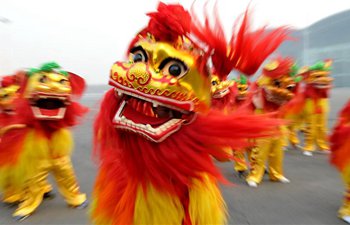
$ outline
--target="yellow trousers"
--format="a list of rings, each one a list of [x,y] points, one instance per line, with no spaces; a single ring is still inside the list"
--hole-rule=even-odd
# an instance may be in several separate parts
[[[298,145],[300,142],[297,134],[298,132],[298,127],[299,129],[298,125],[293,123],[289,126],[288,127],[288,139],[290,144],[294,146]]]
[[[3,195],[2,201],[5,203],[10,204],[19,203],[25,200],[26,199],[26,195],[25,191],[20,188],[19,188],[14,185],[8,185],[5,189]],[[42,188],[44,194],[49,192],[52,191],[52,188],[50,184],[46,183]]]
[[[25,197],[24,193],[21,189],[16,187],[17,186],[11,185],[7,185],[4,190],[2,198],[2,202],[9,204],[19,203],[19,202],[23,201]]]
[[[329,146],[327,138],[327,123],[329,108],[328,103],[328,99],[319,99],[316,103],[311,99],[307,99],[305,109],[305,120],[306,124],[305,135],[305,140],[304,151],[315,151],[315,144],[321,150],[325,151],[329,150]],[[316,106],[322,108],[322,113],[316,114],[314,110]]]
[[[262,180],[265,172],[265,163],[268,162],[268,166],[267,167],[269,171],[270,180],[277,181],[284,177],[283,172],[283,160],[284,154],[283,147],[285,140],[281,137],[277,137],[279,138],[273,137],[275,138],[265,138],[256,140],[256,147],[252,149],[250,160],[251,160],[251,169],[250,173],[247,178],[247,181],[252,181],[259,184]]]
[[[242,152],[233,151],[233,154],[236,160],[233,161],[234,166],[234,170],[237,172],[241,171],[245,171],[248,170],[248,166],[246,161],[245,154],[246,153]]]
[[[246,152],[234,151],[233,152],[234,157],[238,160],[233,161],[234,166],[234,170],[237,172],[242,171],[246,171],[249,169],[250,165],[249,166],[250,162],[251,152],[253,147],[249,147],[244,151]],[[247,155],[247,160],[246,158]]]
[[[346,189],[344,196],[344,198],[343,203],[338,212],[338,216],[342,218],[342,217],[346,216],[350,216],[350,165],[348,165],[341,173],[343,181],[345,185]]]
[[[34,212],[41,203],[43,199],[43,195],[48,191],[45,189],[47,177],[51,171],[57,183],[59,192],[64,198],[68,205],[74,206],[78,206],[86,201],[86,195],[81,193],[77,182],[75,176],[70,157],[66,156],[60,158],[50,159],[42,159],[38,165],[38,172],[32,177],[28,179],[25,190],[26,191],[25,200],[21,203],[16,211],[15,211],[13,216],[22,216],[29,215]]]

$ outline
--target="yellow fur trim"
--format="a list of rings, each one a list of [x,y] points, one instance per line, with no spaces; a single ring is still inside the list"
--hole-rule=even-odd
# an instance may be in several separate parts
[[[134,215],[134,224],[162,224],[181,225],[184,217],[184,210],[182,205],[180,201],[177,197],[164,192],[160,192],[151,185],[149,185],[145,194],[141,186],[138,188],[137,199],[136,199]]]
[[[2,189],[9,185],[12,185],[19,188],[23,188],[27,179],[37,173],[37,170],[40,169],[40,164],[43,160],[52,158],[65,156],[71,153],[73,143],[72,138],[70,132],[66,129],[61,129],[52,134],[51,141],[42,133],[35,130],[29,130],[26,135],[21,153],[19,160],[15,165],[7,167],[0,168],[0,185],[1,189]]]
[[[98,197],[96,196],[94,196],[94,198],[91,204],[90,205],[89,213],[90,217],[93,222],[93,224],[98,225],[112,225],[112,220],[104,216],[106,215],[100,215],[92,217],[97,206]]]
[[[192,224],[206,225],[220,225],[228,223],[226,217],[227,212],[225,203],[217,186],[217,183],[212,179],[205,175],[202,180],[204,181],[194,180],[193,187],[189,191],[189,212]]]
[[[38,166],[36,162],[39,159],[46,158],[48,157],[47,146],[47,142],[45,138],[42,134],[35,132],[35,130],[29,130],[25,137],[24,142],[19,160],[15,165],[7,168],[8,181],[14,185],[14,186],[22,188],[24,186],[26,179],[33,174],[35,174]]]
[[[316,106],[315,104],[316,104],[321,107],[323,113],[328,113],[329,111],[329,102],[328,98],[325,98],[317,99],[316,102],[312,99],[308,98],[310,99],[306,99],[305,107],[304,110],[307,115],[312,114],[314,114],[314,110]]]
[[[51,153],[51,157],[55,158],[58,157],[66,156],[71,155],[71,154],[73,147],[73,141],[72,136],[70,131],[66,129],[61,129],[52,134],[50,146]]]

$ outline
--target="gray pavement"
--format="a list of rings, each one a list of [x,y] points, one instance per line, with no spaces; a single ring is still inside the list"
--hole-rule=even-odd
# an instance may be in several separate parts
[[[312,157],[303,156],[299,150],[288,150],[285,155],[285,174],[291,180],[291,184],[285,184],[270,182],[267,177],[257,189],[248,187],[243,180],[239,179],[233,171],[231,163],[222,163],[218,164],[226,178],[233,184],[221,187],[227,203],[230,215],[229,224],[259,225],[266,224],[293,224],[297,225],[314,224],[346,224],[336,217],[337,211],[341,203],[344,188],[337,171],[328,162],[328,155],[316,154]],[[97,165],[93,162],[91,153],[92,149],[92,121],[98,109],[98,102],[106,87],[91,87],[81,102],[92,109],[81,125],[73,130],[76,142],[76,146],[73,158],[76,172],[81,186],[81,190],[91,196]],[[88,209],[81,210],[68,208],[61,197],[57,194],[56,198],[51,200],[45,200],[36,213],[21,223],[25,225],[61,225],[65,224],[76,225],[86,225],[90,224],[88,217]],[[338,88],[331,93],[331,109],[329,120],[331,127],[339,110],[350,97],[350,88]],[[0,225],[20,224],[11,219],[11,214],[14,209],[0,205]],[[51,183],[55,186],[54,180]]]

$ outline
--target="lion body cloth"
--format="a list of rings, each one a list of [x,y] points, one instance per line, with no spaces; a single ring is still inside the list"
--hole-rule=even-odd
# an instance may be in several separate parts
[[[217,19],[213,28],[207,23],[203,25],[180,5],[168,5],[160,3],[156,12],[147,13],[150,19],[147,27],[136,36],[129,46],[129,60],[125,62],[118,61],[112,66],[109,83],[113,88],[107,92],[101,104],[100,110],[95,122],[95,153],[99,159],[99,172],[95,183],[91,216],[94,224],[114,225],[123,224],[169,224],[178,225],[223,224],[227,222],[226,207],[217,182],[225,180],[214,165],[212,156],[219,158],[232,157],[226,152],[221,150],[226,147],[243,148],[248,145],[247,139],[276,134],[275,126],[282,121],[260,115],[227,114],[211,109],[211,79],[207,62],[211,60],[216,73],[223,80],[233,68],[245,74],[254,73],[265,59],[287,38],[286,28],[278,28],[272,32],[262,29],[255,31],[249,31],[248,11],[244,16],[237,33],[233,34],[231,42],[227,42],[221,26]]]

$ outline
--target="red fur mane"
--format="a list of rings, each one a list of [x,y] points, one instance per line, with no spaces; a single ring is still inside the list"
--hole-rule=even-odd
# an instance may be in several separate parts
[[[129,178],[137,181],[145,187],[150,182],[157,188],[161,190],[176,194],[182,193],[182,189],[190,185],[193,178],[200,178],[201,173],[206,173],[223,181],[223,178],[213,163],[211,156],[218,158],[229,158],[226,152],[222,151],[223,147],[228,146],[238,148],[247,146],[246,138],[253,138],[272,135],[273,133],[265,131],[280,124],[280,121],[269,119],[264,116],[255,116],[243,115],[239,113],[225,116],[224,114],[218,111],[213,111],[207,115],[198,115],[197,119],[192,123],[188,125],[184,125],[181,129],[160,143],[151,142],[139,135],[132,133],[118,130],[113,126],[112,121],[114,115],[118,107],[119,101],[115,95],[114,90],[110,90],[106,95],[101,105],[100,112],[94,124],[95,140],[95,155],[99,156],[102,163],[101,167],[107,167],[111,171],[109,175],[111,180],[117,178],[118,168],[122,168]],[[248,124],[254,124],[254,127]]]
[[[225,79],[230,72],[235,69],[248,76],[253,75],[268,56],[272,53],[279,47],[281,43],[288,39],[288,31],[287,27],[280,27],[269,31],[264,27],[252,32],[250,26],[250,13],[248,9],[244,15],[241,23],[237,20],[236,24],[240,24],[234,30],[238,30],[236,34],[234,31],[228,44],[227,44],[224,33],[216,12],[214,12],[215,18],[213,28],[210,25],[207,14],[205,20],[205,25],[203,26],[195,19],[191,30],[200,40],[208,45],[210,50],[213,50],[212,61],[216,73],[219,75],[220,79]]]
[[[338,169],[342,171],[349,163],[350,157],[350,116],[349,118],[350,112],[350,101],[349,101],[342,110],[339,115],[338,121],[330,137],[331,149],[332,152],[330,160],[332,164],[336,166]]]

